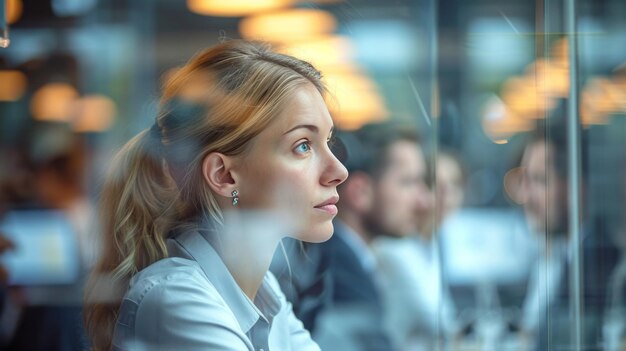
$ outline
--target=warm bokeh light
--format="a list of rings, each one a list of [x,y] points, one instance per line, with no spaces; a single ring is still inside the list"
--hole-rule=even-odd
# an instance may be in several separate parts
[[[23,95],[26,89],[27,85],[27,78],[22,72],[14,70],[2,70],[0,73],[0,101],[16,101],[20,99]]]
[[[626,66],[623,64],[614,70],[614,75],[612,78],[602,77],[593,77],[587,82],[582,91],[580,106],[581,122],[586,126],[602,124],[608,124],[612,115],[626,113]]]
[[[508,110],[520,117],[530,119],[540,119],[545,117],[547,111],[553,109],[556,105],[555,99],[540,93],[539,85],[539,81],[533,77],[512,77],[504,83],[501,96]]]
[[[537,92],[540,96],[544,96],[547,98],[564,98],[568,96],[569,88],[569,71],[567,67],[560,65],[558,65],[546,59],[539,59],[527,67],[526,72],[526,76],[530,79],[534,79],[536,83]]]
[[[326,81],[327,76],[333,76],[337,75],[342,76],[349,76],[351,75],[362,76],[366,74],[363,69],[359,66],[351,62],[345,62],[345,63],[324,67],[316,67],[321,71],[323,80]]]
[[[619,103],[620,99],[619,96],[621,92],[616,90],[611,81],[606,78],[593,78],[585,86],[581,94],[580,111],[582,124],[587,125],[608,124],[610,114],[619,111]]]
[[[187,5],[190,11],[201,15],[225,17],[239,17],[261,12],[275,10],[287,7],[295,3],[295,0],[187,0]]]
[[[364,75],[353,73],[346,74],[338,73],[333,73],[325,75],[325,81],[330,94],[329,103],[329,108],[338,127],[348,130],[356,129],[366,123],[383,120],[387,118],[389,114],[381,97],[377,90],[375,85],[369,78]]]
[[[365,75],[357,73],[329,73],[324,76],[324,80],[327,87],[331,94],[338,94],[349,93],[350,91],[357,92],[369,91],[370,92],[376,90],[375,84]]]
[[[248,39],[261,40],[271,42],[291,42],[310,39],[313,37],[332,33],[335,29],[337,24],[333,15],[325,11],[314,9],[291,9],[283,11],[271,13],[261,14],[243,19],[240,23],[239,30],[243,38]]]
[[[75,101],[79,95],[75,88],[68,84],[64,83],[50,83],[37,90],[33,96],[30,105],[31,113],[36,120],[49,121],[69,121],[72,116],[72,109]]]
[[[8,24],[13,24],[17,22],[21,18],[23,11],[23,7],[22,0],[6,0],[5,6],[6,12],[6,20]]]
[[[352,43],[348,38],[340,36],[322,36],[314,39],[286,44],[277,49],[281,52],[309,62],[322,72],[326,72],[333,71],[335,67],[341,67],[352,62],[352,58],[354,54],[354,49]]]
[[[115,103],[108,97],[101,95],[88,95],[74,102],[72,125],[75,132],[102,132],[108,130],[113,124],[117,109]]]
[[[503,144],[508,143],[508,138],[516,133],[532,130],[534,126],[533,120],[520,117],[508,108],[502,100],[495,95],[485,103],[483,112],[482,125],[485,133],[495,144]]]
[[[602,78],[599,78],[591,83],[591,90],[595,92],[595,98],[594,103],[599,111],[609,113],[613,113],[619,111],[620,105],[620,100],[624,99],[626,92],[619,90],[611,80]]]
[[[311,3],[321,5],[337,4],[343,1],[344,0],[302,0],[300,1],[309,4]]]
[[[550,59],[539,58],[527,66],[523,76],[513,76],[505,81],[500,92],[504,105],[505,115],[514,117],[506,117],[507,122],[514,119],[543,119],[557,106],[559,99],[567,98],[569,93],[569,68],[567,39],[558,39],[552,46]],[[521,130],[527,130],[525,125],[512,127],[515,123],[506,122],[503,128],[503,121],[497,123],[489,122],[484,128],[486,132],[497,135],[504,129],[507,134],[509,129],[521,128]]]

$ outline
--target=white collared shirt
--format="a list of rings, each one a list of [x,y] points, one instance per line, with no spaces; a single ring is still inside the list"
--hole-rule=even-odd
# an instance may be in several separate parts
[[[219,256],[203,235],[195,231],[190,231],[168,240],[168,250],[171,257],[158,261],[138,273],[131,281],[129,290],[123,300],[118,317],[113,340],[113,350],[183,350],[308,351],[318,351],[319,347],[312,340],[300,321],[295,317],[276,280],[270,272],[266,274],[253,303],[238,286]]]
[[[399,349],[425,349],[418,346],[422,341],[436,340],[437,335],[449,336],[457,332],[458,326],[454,318],[455,313],[452,299],[447,290],[443,286],[437,239],[425,240],[417,236],[410,236],[401,238],[379,237],[372,246],[379,264],[378,268],[385,288],[382,292],[385,309],[385,326]],[[429,345],[426,349],[432,349]]]
[[[544,242],[537,241],[539,252],[531,272],[527,294],[524,302],[522,314],[521,325],[525,331],[535,333],[541,328],[549,306],[553,304],[560,287],[566,264],[568,264],[570,253],[567,239],[563,238],[556,238],[548,245]]]

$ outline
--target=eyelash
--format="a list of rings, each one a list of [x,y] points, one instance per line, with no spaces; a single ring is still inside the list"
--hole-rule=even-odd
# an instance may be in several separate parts
[[[332,148],[332,147],[336,141],[336,139],[334,135],[331,135],[326,141],[328,146]]]
[[[311,141],[307,140],[298,144],[295,149],[295,152],[304,154],[309,152],[312,150]],[[332,137],[328,138],[326,141],[329,147],[331,147],[334,142],[335,139],[333,135]],[[302,145],[306,145],[307,146],[307,150],[305,151],[300,151],[299,149]]]
[[[302,142],[297,145],[295,149],[296,152],[299,153],[306,153],[310,152],[312,148],[311,146],[311,142],[307,140],[307,141]],[[306,145],[308,149],[305,151],[300,150],[301,146],[304,146],[302,145]]]

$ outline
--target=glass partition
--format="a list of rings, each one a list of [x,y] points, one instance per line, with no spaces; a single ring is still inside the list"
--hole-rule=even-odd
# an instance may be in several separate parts
[[[134,135],[153,124],[158,110],[159,85],[197,51],[228,39],[244,38],[270,42],[276,50],[306,59],[322,71],[328,90],[327,103],[338,131],[349,133],[369,124],[392,122],[419,132],[419,154],[427,167],[419,180],[428,186],[419,195],[413,233],[401,239],[379,232],[367,247],[375,254],[378,241],[395,240],[409,250],[404,266],[374,274],[385,310],[378,317],[396,350],[623,350],[626,346],[626,73],[626,2],[619,0],[396,0],[325,0],[260,2],[243,0],[240,7],[199,0],[76,1],[50,0],[36,2],[0,0],[0,47],[10,32],[10,46],[0,49],[0,220],[19,210],[47,210],[63,212],[74,227],[79,254],[70,261],[80,265],[80,278],[68,289],[48,284],[21,287],[26,299],[11,300],[13,287],[0,290],[0,296],[29,315],[37,306],[66,307],[75,318],[80,313],[84,280],[97,258],[100,242],[96,203],[114,152]],[[20,339],[39,332],[14,319],[11,333]],[[71,329],[80,324],[70,317],[60,323]],[[326,320],[331,331],[335,319]]]

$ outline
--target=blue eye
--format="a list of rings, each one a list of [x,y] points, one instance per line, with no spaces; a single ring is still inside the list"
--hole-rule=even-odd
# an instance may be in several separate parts
[[[299,153],[306,153],[310,151],[311,149],[310,143],[307,141],[305,142],[303,142],[296,147],[295,151]]]

